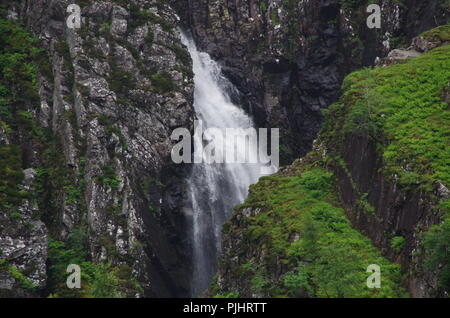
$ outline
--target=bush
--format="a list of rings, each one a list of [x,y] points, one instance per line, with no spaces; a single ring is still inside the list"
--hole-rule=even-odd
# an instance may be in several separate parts
[[[417,58],[398,64],[383,68],[368,69],[352,73],[343,82],[343,96],[339,102],[328,110],[323,132],[329,143],[329,148],[333,149],[331,143],[336,144],[337,136],[343,137],[349,133],[374,137],[377,143],[378,149],[385,161],[387,176],[397,174],[403,184],[410,182],[414,184],[422,183],[424,189],[430,189],[437,179],[449,187],[450,183],[450,168],[448,164],[450,125],[450,109],[442,97],[450,79],[450,46],[442,46]],[[407,162],[408,168],[404,167]]]
[[[437,40],[445,42],[446,41],[450,41],[450,25],[444,25],[425,32],[420,35],[422,37],[431,40]]]
[[[172,78],[170,74],[166,72],[161,72],[163,73],[158,73],[154,74],[151,76],[152,84],[154,88],[155,91],[160,94],[165,94],[174,90],[174,85],[172,81]]]
[[[0,148],[0,210],[8,211],[12,211],[14,206],[15,207],[19,206],[25,197],[23,192],[20,191],[20,185],[24,177],[22,166],[22,151],[19,146],[13,145],[2,145]]]
[[[262,263],[248,262],[246,267],[233,270],[236,280],[250,281],[250,289],[259,294],[274,296],[297,296],[306,294],[311,297],[402,297],[408,295],[402,287],[402,278],[399,265],[393,264],[383,257],[378,249],[374,247],[369,239],[353,228],[343,209],[337,205],[338,199],[334,189],[334,178],[332,173],[320,168],[305,167],[300,174],[292,176],[275,175],[261,178],[257,184],[252,186],[247,200],[241,206],[237,207],[238,213],[247,207],[260,209],[259,213],[253,217],[240,219],[238,228],[229,223],[224,229],[226,235],[234,235],[237,230],[243,238],[236,252],[241,257],[256,250],[263,255],[268,255]],[[382,289],[369,289],[366,284],[367,276],[366,270],[369,264],[378,264],[383,267]],[[273,273],[275,268],[280,268],[280,261],[287,273],[278,279]],[[293,235],[298,235],[298,240],[292,241]],[[247,242],[253,243],[248,247]],[[224,294],[227,290],[219,292]]]
[[[450,214],[447,214],[442,224],[433,226],[429,231],[424,234],[423,244],[426,255],[426,268],[436,272],[438,276],[438,283],[440,289],[448,292],[450,289],[450,252],[449,254],[450,246]]]
[[[287,273],[283,277],[284,281],[284,285],[288,288],[290,292],[290,296],[299,296],[303,290],[307,294],[313,294],[313,289],[309,283],[309,276],[307,271],[303,265],[299,265],[295,270]]]
[[[70,234],[66,243],[51,239],[49,241],[49,265],[48,292],[51,297],[76,298],[83,297],[99,297],[103,298],[132,297],[137,293],[142,292],[142,289],[132,276],[131,268],[125,264],[117,266],[110,264],[96,264],[91,261],[87,252],[88,248],[88,241],[87,228],[80,227],[73,230]],[[76,264],[80,266],[81,270],[81,289],[68,289],[66,285],[67,274],[66,269],[69,264]]]
[[[109,78],[109,83],[110,89],[120,95],[124,95],[126,96],[130,90],[132,90],[136,88],[136,83],[133,74],[132,74],[128,72],[124,72],[117,69],[113,69]]]
[[[102,185],[110,187],[113,190],[117,190],[118,186],[119,186],[121,181],[120,177],[116,175],[115,169],[114,166],[110,165],[105,165],[102,169],[103,174],[97,178],[98,182]]]
[[[396,252],[400,252],[405,246],[405,242],[406,244],[405,238],[401,236],[397,236],[392,239],[391,244],[392,250],[393,248]]]
[[[149,30],[147,35],[145,36],[144,40],[147,45],[151,46],[153,43],[154,39],[154,35],[152,31],[150,30]]]

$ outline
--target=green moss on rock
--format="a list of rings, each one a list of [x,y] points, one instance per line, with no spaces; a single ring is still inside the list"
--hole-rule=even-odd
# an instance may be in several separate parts
[[[227,251],[226,258],[240,257],[243,263],[237,267],[221,264],[233,273],[233,281],[249,282],[245,288],[247,296],[255,294],[269,296],[350,297],[402,297],[408,295],[402,287],[402,278],[399,265],[393,264],[383,257],[378,249],[374,247],[369,239],[354,229],[340,206],[334,187],[334,175],[322,167],[304,166],[294,173],[287,175],[277,175],[261,178],[258,184],[252,186],[248,198],[243,205],[239,206],[234,216],[224,229],[227,238],[242,237],[235,251]],[[366,282],[369,275],[366,271],[370,264],[378,264],[382,267],[381,289],[368,289]],[[242,218],[249,210],[256,211],[254,215]],[[222,295],[236,290],[219,290]]]
[[[420,35],[420,37],[431,40],[436,40],[444,42],[449,41],[450,41],[450,25],[443,25],[445,26],[440,26],[431,30],[425,32]]]
[[[448,141],[450,134],[450,109],[448,103],[443,100],[443,92],[450,84],[450,46],[444,46],[435,49],[429,53],[403,63],[384,68],[378,67],[372,70],[367,69],[353,73],[346,78],[343,85],[343,96],[339,102],[325,111],[326,118],[322,134],[331,148],[339,149],[339,137],[343,138],[345,134],[368,135],[374,139],[385,162],[387,176],[398,175],[402,184],[423,184],[424,190],[430,190],[434,182],[438,180],[448,186],[450,185],[450,145]]]

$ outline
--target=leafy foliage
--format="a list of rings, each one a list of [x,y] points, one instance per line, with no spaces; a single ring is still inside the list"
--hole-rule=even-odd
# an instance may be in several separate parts
[[[174,85],[170,74],[166,72],[161,72],[163,73],[156,73],[151,76],[152,84],[156,92],[163,94],[170,92],[174,89]]]
[[[0,145],[0,210],[6,210],[13,221],[22,217],[18,209],[23,200],[34,197],[40,210],[32,217],[37,217],[44,221],[49,230],[48,261],[48,285],[45,292],[52,297],[131,297],[143,290],[133,277],[131,267],[124,261],[118,264],[97,264],[88,257],[87,228],[83,227],[73,230],[65,243],[56,239],[60,232],[61,212],[56,201],[66,198],[66,203],[77,208],[81,213],[85,209],[83,196],[84,188],[84,159],[80,158],[79,176],[75,176],[65,161],[59,138],[48,129],[40,127],[33,115],[33,110],[39,107],[37,80],[37,73],[46,76],[51,76],[51,68],[43,50],[38,47],[38,40],[17,22],[0,19],[0,129],[9,136],[10,145]],[[25,140],[35,147],[40,165],[36,170],[34,193],[21,190],[20,185],[23,179],[23,159],[26,155],[20,145]],[[37,288],[29,279],[15,267],[0,258],[0,271],[7,272],[24,288],[31,289]],[[66,269],[69,264],[77,264],[81,266],[82,286],[80,290],[67,288],[66,283],[67,275]],[[101,178],[102,183],[115,189],[121,181],[116,175],[113,167],[105,166]],[[71,59],[67,43],[59,41],[54,48],[63,57],[66,68],[70,71]],[[110,133],[116,132],[109,124]]]
[[[381,256],[380,252],[373,246],[370,240],[351,227],[350,222],[339,205],[334,190],[333,174],[321,168],[307,168],[301,174],[293,176],[283,176],[277,175],[261,178],[258,184],[252,186],[249,196],[245,203],[237,208],[239,212],[248,207],[261,210],[258,214],[240,221],[244,223],[237,230],[228,223],[225,229],[228,235],[232,235],[244,227],[242,249],[236,253],[248,255],[257,248],[264,256],[264,267],[244,264],[238,272],[243,276],[237,279],[250,279],[251,289],[259,294],[271,296],[293,296],[306,295],[320,297],[400,297],[408,295],[401,286],[402,277],[399,266],[391,263]],[[367,276],[366,269],[371,264],[378,264],[382,267],[381,289],[369,289],[366,284]],[[273,269],[278,262],[291,269],[282,277],[274,278]],[[244,243],[251,242],[251,246]],[[251,259],[248,264],[253,264]]]
[[[450,145],[448,141],[450,134],[450,107],[443,99],[442,92],[450,86],[450,46],[443,46],[436,49],[420,57],[410,60],[405,63],[372,70],[364,70],[353,73],[346,78],[343,85],[344,94],[340,101],[325,112],[326,120],[322,134],[331,144],[335,143],[336,137],[346,133],[368,135],[376,141],[385,161],[387,175],[399,175],[401,184],[423,184],[422,189],[430,190],[434,181],[439,180],[448,186],[450,185]]]
[[[37,79],[36,68],[33,62],[43,51],[36,47],[37,39],[32,36],[20,26],[17,22],[0,19],[0,123],[5,123],[9,124],[11,129],[15,128],[14,125],[14,116],[20,111],[26,110],[28,106],[32,105],[39,106],[39,99],[37,93]]]
[[[124,264],[117,266],[110,264],[96,264],[89,260],[87,253],[88,247],[87,235],[85,227],[79,227],[70,234],[67,242],[63,242],[49,239],[49,282],[48,292],[51,297],[75,298],[82,297],[110,298],[125,297],[132,297],[137,293],[142,292],[142,289],[132,276],[131,269],[128,265]],[[66,269],[69,264],[76,264],[80,266],[81,270],[81,289],[68,289],[66,285],[67,274]]]
[[[102,167],[102,170],[103,174],[97,178],[100,184],[110,187],[113,190],[117,190],[118,186],[119,186],[121,181],[120,177],[116,175],[116,172],[114,166],[110,165],[106,165]]]
[[[450,25],[444,25],[425,32],[420,35],[420,36],[430,40],[449,41],[450,41]]]
[[[5,272],[9,273],[15,280],[19,283],[20,287],[29,290],[34,290],[38,287],[35,284],[19,271],[15,266],[8,264],[8,262],[4,259],[0,258],[0,273]]]
[[[39,106],[39,100],[37,84],[37,75],[38,69],[44,75],[48,75],[48,58],[45,62],[45,53],[38,45],[38,40],[17,22],[4,19],[0,19],[0,132],[9,138],[11,145],[0,145],[0,209],[8,211],[14,216],[18,216],[17,208],[23,200],[31,195],[20,189],[20,185],[23,179],[22,165],[23,151],[16,141],[17,137],[32,140],[44,138],[44,132],[35,124],[29,111],[35,109]]]
[[[18,146],[12,145],[0,146],[0,210],[12,211],[14,207],[17,207],[22,201],[24,197],[24,193],[20,191],[20,184],[24,177],[21,164],[21,150]]]
[[[435,190],[438,183],[442,184],[448,188],[450,184],[450,109],[447,96],[450,89],[450,44],[437,48],[417,58],[407,60],[403,63],[381,68],[367,69],[352,73],[345,80],[343,86],[343,95],[340,101],[325,111],[325,120],[321,135],[327,146],[337,157],[347,134],[369,136],[377,146],[377,150],[383,159],[384,173],[388,180],[400,185],[402,189],[420,191],[432,200],[436,199]],[[423,235],[427,268],[439,274],[439,284],[445,290],[449,290],[450,263],[448,259],[448,248],[450,241],[448,234],[448,215],[450,215],[450,205],[447,200],[437,206],[437,212],[444,216],[444,221]],[[450,30],[448,24],[426,32],[420,35],[430,40],[445,42],[450,38]],[[399,253],[406,242],[403,237],[394,237],[391,247]]]
[[[395,251],[399,252],[404,248],[405,244],[405,238],[401,236],[397,236],[393,238],[391,242],[391,246]]]
[[[438,279],[439,287],[443,290],[450,290],[450,215],[447,214],[442,224],[441,225],[433,226],[429,231],[424,234],[424,239],[423,244],[427,256],[426,261],[426,267],[430,270],[438,271],[439,275],[439,281]]]

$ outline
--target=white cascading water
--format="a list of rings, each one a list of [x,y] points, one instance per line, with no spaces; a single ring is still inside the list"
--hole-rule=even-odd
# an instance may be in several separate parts
[[[260,176],[262,164],[237,163],[209,164],[203,163],[194,164],[188,182],[188,201],[186,205],[186,213],[192,220],[193,263],[194,269],[192,280],[191,293],[193,297],[199,295],[208,288],[212,277],[215,273],[218,254],[220,250],[222,225],[233,211],[233,207],[243,202],[248,194],[248,188],[250,184],[256,183]],[[182,33],[182,42],[187,46],[193,61],[194,81],[195,85],[194,106],[198,119],[202,121],[203,130],[210,128],[240,128],[244,129],[253,127],[253,121],[242,109],[232,103],[228,93],[234,87],[222,75],[220,66],[206,53],[198,51],[193,40]],[[225,141],[215,136],[201,136],[194,136],[194,145],[204,144],[204,140],[218,145],[226,145]],[[257,156],[257,143],[249,141],[246,146],[234,148],[235,151],[246,151],[247,145],[247,157]],[[203,160],[207,159],[203,153]],[[227,148],[225,152],[231,150]],[[246,156],[238,153],[237,155]]]

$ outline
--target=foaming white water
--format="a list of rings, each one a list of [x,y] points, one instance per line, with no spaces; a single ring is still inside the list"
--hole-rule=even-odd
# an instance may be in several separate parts
[[[195,296],[200,294],[207,289],[216,268],[216,263],[221,243],[221,229],[223,224],[232,212],[233,207],[243,202],[247,195],[249,185],[255,183],[260,176],[262,164],[237,163],[211,164],[204,163],[208,160],[203,153],[203,163],[193,165],[191,174],[188,180],[188,201],[186,205],[186,212],[192,219],[193,264],[194,268],[191,294]],[[194,98],[194,106],[198,119],[202,121],[203,129],[214,128],[224,129],[229,128],[253,128],[253,121],[242,109],[232,103],[227,92],[232,89],[232,85],[222,76],[220,67],[207,53],[199,52],[191,39],[182,33],[182,41],[187,46],[193,61],[195,89]],[[245,151],[253,159],[257,158],[257,143],[251,140],[244,145],[231,149],[220,135],[204,136],[209,142],[218,145],[225,145],[224,152],[235,150],[238,156],[244,157],[247,155],[240,152]],[[202,136],[196,135],[194,139],[194,144],[199,145],[203,144]],[[240,141],[246,143],[245,139]]]

